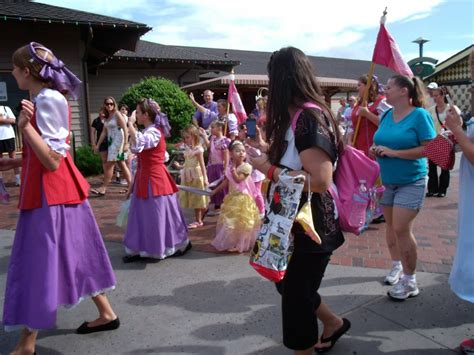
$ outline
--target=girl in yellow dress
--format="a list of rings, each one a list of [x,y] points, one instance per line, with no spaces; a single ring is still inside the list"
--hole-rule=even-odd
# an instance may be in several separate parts
[[[197,127],[192,124],[183,129],[181,134],[186,145],[186,149],[184,153],[185,161],[183,165],[175,163],[175,167],[181,170],[181,184],[187,186],[200,189],[204,189],[208,185],[208,181],[203,154],[204,150],[200,142],[200,136]],[[203,215],[209,203],[209,197],[185,191],[180,191],[179,195],[180,199],[181,208],[193,208],[195,211],[195,222],[188,225],[188,229],[195,229],[203,226]]]
[[[229,187],[229,192],[224,199],[221,209],[216,228],[216,237],[211,244],[218,250],[223,251],[225,250],[242,252],[250,250],[253,246],[260,227],[259,211],[255,202],[255,197],[257,192],[253,181],[251,177],[252,170],[252,166],[245,162],[246,156],[246,151],[243,143],[237,140],[229,146],[231,161],[225,173],[225,179],[211,194],[215,194],[226,187]]]

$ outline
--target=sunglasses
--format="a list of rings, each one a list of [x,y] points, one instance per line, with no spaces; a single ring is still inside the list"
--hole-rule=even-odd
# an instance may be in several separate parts
[[[115,104],[110,102],[104,104],[107,106],[115,106]]]

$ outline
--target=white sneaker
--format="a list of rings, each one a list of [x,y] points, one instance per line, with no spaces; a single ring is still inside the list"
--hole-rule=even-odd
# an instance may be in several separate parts
[[[20,186],[21,184],[21,180],[20,176],[16,176],[15,179],[15,186]]]
[[[386,277],[385,276],[384,283],[387,285],[393,285],[397,284],[402,276],[403,272],[403,268],[402,267],[397,265],[398,266],[393,266],[392,268]]]
[[[392,289],[387,292],[387,295],[392,298],[398,300],[405,300],[405,299],[417,296],[419,293],[419,289],[418,289],[416,281],[409,281],[405,279],[401,279],[399,283],[395,285]]]

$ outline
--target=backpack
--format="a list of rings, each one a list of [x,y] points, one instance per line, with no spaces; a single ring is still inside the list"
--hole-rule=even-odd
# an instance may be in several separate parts
[[[383,191],[383,187],[376,187],[376,182],[380,174],[380,168],[378,163],[367,157],[362,151],[358,150],[351,146],[345,145],[343,151],[339,155],[336,165],[336,169],[333,175],[333,183],[329,190],[329,192],[333,198],[336,207],[338,220],[342,231],[359,235],[365,231],[372,218],[375,207],[375,199],[376,193]],[[302,105],[304,106],[296,112],[293,118],[291,128],[294,133],[297,121],[304,108],[315,108],[323,111],[318,105],[309,102]],[[361,181],[365,180],[365,191],[361,191]]]

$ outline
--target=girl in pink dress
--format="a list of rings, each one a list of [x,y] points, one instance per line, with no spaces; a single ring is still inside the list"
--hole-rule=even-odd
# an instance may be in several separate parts
[[[265,179],[265,175],[258,170],[252,167],[252,172],[251,177],[254,183],[256,189],[255,196],[255,202],[260,213],[260,216],[263,217],[265,210],[265,204],[264,199],[262,193],[262,185]],[[244,142],[247,137],[247,128],[245,123],[243,123],[238,126],[238,139]],[[252,155],[252,151],[250,154],[248,150],[253,150],[254,154],[260,154],[260,151],[257,149],[247,145],[245,145],[246,153]]]
[[[220,251],[236,251],[241,252],[248,251],[254,244],[260,225],[259,211],[255,202],[255,186],[251,177],[252,170],[252,166],[245,162],[246,154],[244,144],[236,139],[229,147],[231,162],[225,173],[225,180],[212,192],[215,194],[228,186],[229,192],[224,199],[221,209],[216,228],[216,236],[212,243],[215,248]]]

